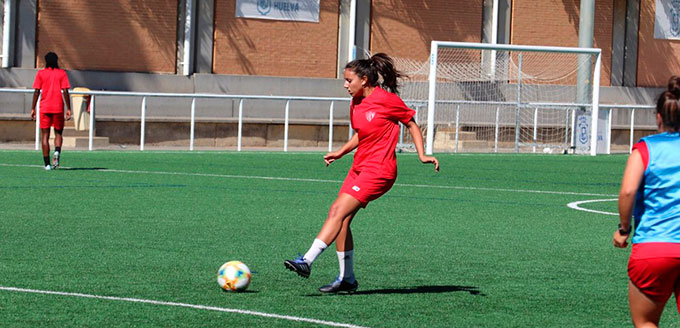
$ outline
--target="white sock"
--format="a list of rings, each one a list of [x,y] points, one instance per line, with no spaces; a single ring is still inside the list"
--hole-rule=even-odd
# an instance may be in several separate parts
[[[355,280],[355,277],[353,269],[353,250],[352,250],[342,252],[338,251],[336,252],[338,257],[339,265],[339,279],[344,280],[352,284]]]
[[[311,265],[322,252],[328,247],[323,241],[319,239],[315,239],[309,250],[304,254],[303,258],[307,264]]]

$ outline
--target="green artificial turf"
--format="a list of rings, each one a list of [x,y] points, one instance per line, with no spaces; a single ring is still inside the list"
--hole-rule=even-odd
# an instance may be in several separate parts
[[[602,156],[487,154],[469,155],[438,155],[442,168],[437,174],[430,165],[421,165],[414,154],[399,154],[399,179],[391,191],[359,212],[352,226],[355,242],[355,269],[360,287],[355,295],[321,295],[316,288],[332,281],[337,273],[337,258],[332,246],[314,263],[311,278],[304,280],[284,268],[283,261],[305,252],[315,237],[351,163],[351,155],[325,168],[321,153],[211,152],[63,152],[61,169],[44,172],[39,151],[0,151],[0,286],[36,290],[158,301],[257,312],[359,326],[388,327],[618,327],[630,325],[627,301],[627,260],[630,250],[613,249],[611,239],[618,220],[614,215],[573,210],[566,205],[577,201],[616,198],[626,156]],[[37,293],[0,289],[0,325],[15,327],[131,327],[203,327],[216,326],[315,327],[323,324],[280,318],[123,300]],[[228,260],[243,260],[255,274],[246,293],[222,293],[216,282],[216,270]],[[680,322],[672,299],[661,320],[663,326],[677,326]],[[581,208],[616,213],[616,201],[580,204]]]

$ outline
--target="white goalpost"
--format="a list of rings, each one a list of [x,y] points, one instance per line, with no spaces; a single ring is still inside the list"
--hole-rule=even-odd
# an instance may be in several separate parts
[[[423,78],[409,82],[412,90],[422,90],[404,95],[405,101],[422,102],[422,109],[417,115],[426,121],[426,153],[432,155],[433,151],[532,152],[572,152],[591,155],[609,151],[608,117],[603,117],[598,109],[601,59],[601,49],[538,46],[534,46],[432,41],[427,81]],[[427,87],[426,105],[422,92]]]

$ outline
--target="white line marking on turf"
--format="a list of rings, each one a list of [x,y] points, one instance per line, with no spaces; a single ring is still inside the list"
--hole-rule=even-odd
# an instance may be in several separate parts
[[[95,170],[101,172],[121,173],[142,174],[171,175],[190,176],[213,177],[222,178],[245,179],[275,180],[282,181],[314,182],[329,183],[342,183],[342,181],[332,180],[301,178],[278,177],[258,176],[231,175],[223,174],[194,173],[176,172],[152,171],[138,171],[128,170],[106,169]],[[599,196],[612,197],[617,195],[560,191],[531,190],[495,188],[454,186],[438,185],[412,184],[395,183],[394,186],[421,188],[435,188],[440,189],[463,190],[491,191],[504,192],[513,192],[562,195],[593,196]],[[38,165],[10,164],[6,164],[0,163],[0,166],[11,167],[43,167]],[[67,166],[62,168],[68,169]]]
[[[361,326],[307,318],[284,315],[273,314],[261,312],[245,310],[209,306],[181,303],[160,301],[132,298],[106,296],[87,294],[40,290],[0,286],[0,290],[15,292],[41,294],[76,297],[129,302],[150,304],[190,308],[204,310],[242,314],[256,316],[294,321],[337,327],[360,328],[366,328]]]
[[[613,201],[617,201],[619,199],[597,199],[593,200],[589,200],[570,202],[572,203],[567,204],[568,207],[577,210],[594,213],[601,214],[616,216],[618,216],[618,213],[607,212],[603,211],[599,211],[580,207],[579,205],[588,203],[601,202]]]

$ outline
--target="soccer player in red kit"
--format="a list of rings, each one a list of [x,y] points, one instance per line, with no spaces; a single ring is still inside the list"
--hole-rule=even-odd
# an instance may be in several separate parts
[[[413,118],[415,111],[407,107],[397,94],[398,80],[403,75],[394,68],[392,58],[380,52],[369,59],[355,60],[346,65],[344,73],[344,86],[352,97],[350,108],[350,116],[352,127],[356,132],[352,138],[338,150],[324,155],[326,166],[357,148],[353,163],[336,199],[331,206],[326,220],[307,253],[293,260],[287,260],[283,263],[290,270],[305,278],[309,277],[312,263],[331,243],[335,242],[339,265],[339,276],[331,283],[318,289],[325,293],[354,292],[358,287],[353,268],[353,241],[350,225],[358,210],[387,192],[395,182],[397,175],[397,167],[395,150],[399,135],[399,123],[405,124],[412,137],[421,163],[433,163],[436,171],[440,170],[437,158],[424,155],[423,139],[420,129]]]
[[[36,107],[39,96],[42,94],[40,101],[40,123],[42,150],[45,170],[50,170],[59,166],[60,153],[63,140],[62,135],[64,124],[64,99],[67,105],[66,120],[70,119],[71,115],[71,104],[68,90],[70,86],[66,72],[58,67],[58,57],[54,52],[50,52],[45,55],[46,68],[37,73],[33,86],[35,90],[32,103],[31,112],[31,118],[36,119]],[[50,151],[49,140],[51,127],[54,127],[55,133],[55,150],[51,166],[49,161]]]

